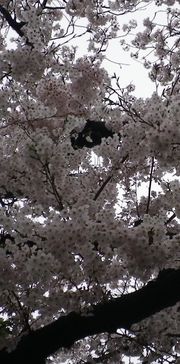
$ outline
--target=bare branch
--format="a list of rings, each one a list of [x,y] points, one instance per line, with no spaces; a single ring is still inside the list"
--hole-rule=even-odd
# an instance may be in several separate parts
[[[154,157],[152,157],[152,159],[150,171],[149,181],[148,194],[148,198],[146,210],[146,214],[150,213],[149,212],[150,203],[151,199],[151,191],[152,183],[153,175],[154,161]]]

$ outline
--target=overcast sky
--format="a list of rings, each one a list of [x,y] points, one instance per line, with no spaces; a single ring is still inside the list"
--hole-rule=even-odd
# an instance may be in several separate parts
[[[134,51],[133,47],[129,52],[123,51],[120,41],[123,37],[110,41],[106,55],[107,59],[103,61],[103,65],[107,70],[109,74],[113,75],[114,71],[120,78],[120,83],[122,87],[126,87],[129,83],[133,83],[136,87],[135,94],[137,97],[141,97],[145,98],[151,95],[155,90],[155,85],[148,76],[148,70],[144,68],[143,63],[139,60],[135,60],[130,57],[130,53]],[[158,10],[155,20],[158,24],[166,24],[166,12],[162,12],[167,8],[165,7],[157,7],[152,3],[135,12],[121,16],[119,18],[120,29],[122,29],[123,24],[128,23],[132,19],[137,20],[138,26],[134,31],[134,35],[138,32],[144,30],[143,23],[143,19],[148,18],[153,19],[155,13]],[[74,39],[71,44],[79,46],[78,54],[79,56],[83,55],[87,53],[87,47],[88,43],[86,37]],[[84,19],[80,19],[77,25],[84,25]],[[125,41],[127,38],[128,40],[133,39],[133,35],[130,37],[125,37]],[[78,28],[75,29],[78,33]],[[123,33],[121,31],[121,36]]]

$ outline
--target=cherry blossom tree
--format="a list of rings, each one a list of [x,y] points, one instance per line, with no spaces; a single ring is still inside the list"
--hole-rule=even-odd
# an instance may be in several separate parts
[[[180,59],[180,1],[170,0],[108,0],[0,0],[0,82],[0,166],[0,362],[4,364],[24,363],[39,364],[65,362],[70,364],[123,363],[129,358],[129,362],[147,363],[180,363],[180,226]],[[118,74],[110,76],[104,66],[108,46],[113,39],[117,39],[118,52],[128,51],[132,57],[142,63],[154,85],[154,93],[148,98],[136,98],[133,83],[122,89]],[[138,31],[138,14],[144,10],[143,31]],[[83,39],[87,46],[86,54],[78,55],[79,48]],[[152,18],[146,16],[146,10],[153,4]],[[156,19],[161,13],[165,20],[161,23]],[[131,15],[131,21],[125,19]]]

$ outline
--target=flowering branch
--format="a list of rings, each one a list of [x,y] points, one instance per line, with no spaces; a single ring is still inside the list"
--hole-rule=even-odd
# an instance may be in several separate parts
[[[77,341],[89,336],[107,332],[112,333],[121,328],[129,330],[133,324],[137,323],[168,307],[171,307],[180,301],[180,269],[169,269],[161,271],[156,280],[151,281],[144,287],[132,293],[126,294],[118,298],[94,305],[94,307],[85,314],[81,313],[72,312],[37,330],[30,333],[22,338],[13,351],[7,352],[5,348],[0,351],[0,361],[4,364],[9,364],[17,362],[19,364],[26,362],[28,364],[33,362],[40,363],[45,363],[45,358],[62,348],[69,348]]]

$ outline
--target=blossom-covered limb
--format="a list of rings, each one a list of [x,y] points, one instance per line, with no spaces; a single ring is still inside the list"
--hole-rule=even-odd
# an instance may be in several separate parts
[[[168,269],[158,275],[157,279],[149,282],[146,286],[132,293],[126,294],[118,298],[97,304],[90,310],[83,313],[72,312],[65,316],[63,316],[51,323],[23,337],[14,350],[8,353],[5,349],[0,351],[0,360],[5,364],[18,363],[20,364],[25,362],[29,364],[33,362],[40,363],[44,363],[45,358],[62,348],[69,348],[77,341],[89,336],[107,332],[113,333],[118,329],[123,328],[129,330],[133,324],[137,323],[153,315],[166,308],[174,305],[180,301],[180,269]]]

